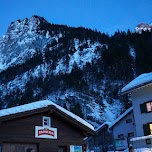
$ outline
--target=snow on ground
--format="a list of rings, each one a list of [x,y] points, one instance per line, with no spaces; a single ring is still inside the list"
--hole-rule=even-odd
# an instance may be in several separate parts
[[[139,149],[135,149],[135,152],[152,152],[152,148],[137,148]]]
[[[135,137],[130,140],[131,141],[143,140],[152,138],[152,135],[146,135],[148,136]]]
[[[114,100],[113,98],[114,102],[112,105],[108,103],[106,99],[105,100],[104,98],[103,103],[105,106],[103,115],[106,122],[113,122],[120,114],[122,110],[122,102],[121,104],[120,100],[115,100],[117,99]]]
[[[32,77],[37,77],[41,75],[41,77],[42,75],[44,79],[45,78],[47,73],[49,72],[48,69],[48,65],[44,64],[42,64],[35,67],[35,68],[22,74],[23,75],[16,76],[15,79],[10,81],[6,84],[5,85],[3,84],[0,85],[0,90],[4,90],[2,91],[3,93],[3,95],[5,95],[12,91],[12,90],[16,90],[16,88],[17,88],[23,91],[24,93],[25,86],[26,84],[29,80],[29,73],[33,74],[32,75]]]
[[[101,119],[102,114],[102,110],[101,107],[102,109],[101,105],[100,105],[95,102],[91,102],[93,103],[88,104],[88,107],[93,110],[92,111],[90,114],[87,115],[93,117],[94,119],[100,121]]]
[[[39,77],[40,75],[43,76],[44,79],[49,72],[50,72],[49,69],[49,65],[47,64],[42,64],[37,66],[32,70],[30,70],[30,73],[32,73],[32,76],[35,77]]]
[[[79,68],[82,69],[85,64],[87,63],[91,63],[94,59],[98,59],[99,57],[99,56],[95,51],[98,46],[101,46],[101,44],[96,42],[97,43],[92,44],[89,48],[84,48],[83,51],[80,51],[79,48],[79,41],[77,40],[75,40],[75,47],[77,50],[74,54],[69,56],[70,57],[69,62],[68,68],[64,63],[64,59],[63,58],[59,61],[55,70],[54,69],[54,74],[57,74],[62,71],[62,73],[69,73],[73,70],[72,69],[75,62]]]
[[[130,52],[129,52],[131,56],[135,61],[136,58],[136,53],[134,49],[135,48],[130,48]]]
[[[78,50],[79,44],[79,39],[74,39],[75,45],[75,49]]]
[[[46,35],[47,40],[50,36],[49,31],[47,31],[46,34]]]

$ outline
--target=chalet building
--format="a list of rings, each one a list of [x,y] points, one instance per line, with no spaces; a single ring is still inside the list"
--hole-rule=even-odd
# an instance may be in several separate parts
[[[29,151],[36,152],[84,152],[84,140],[83,142],[84,137],[88,137],[94,135],[94,130],[93,126],[88,123],[84,120],[70,112],[52,102],[48,100],[43,100],[11,108],[0,110],[0,152],[31,152]]]
[[[86,147],[87,151],[99,152],[103,152],[108,150],[108,147],[112,146],[113,142],[112,141],[112,132],[110,132],[108,128],[109,128],[109,124],[108,123],[104,123],[96,129],[95,130],[95,135],[87,138],[85,139]]]
[[[110,131],[111,129],[113,133],[113,139],[114,149],[117,150],[124,150],[128,148],[130,143],[130,139],[136,136],[135,124],[134,120],[133,109],[132,107],[130,108],[117,118],[109,127]]]
[[[133,111],[135,120],[136,132],[137,137],[130,140],[134,143],[133,144],[134,148],[144,148],[142,147],[152,148],[152,73],[147,73],[139,76],[135,79],[132,81],[121,90],[121,94],[131,94],[132,101],[133,107]]]

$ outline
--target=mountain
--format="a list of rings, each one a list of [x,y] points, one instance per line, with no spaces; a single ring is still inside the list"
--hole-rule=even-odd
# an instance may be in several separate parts
[[[141,31],[147,31],[151,32],[152,30],[152,24],[142,23],[140,23],[140,25],[139,23],[135,29],[136,32],[140,34],[143,32]]]
[[[143,32],[142,34],[127,32],[123,32],[117,31],[113,36],[93,30],[81,27],[76,28],[62,25],[57,25],[47,22],[44,18],[37,16],[32,16],[31,18],[17,21],[11,23],[6,33],[0,41],[0,107],[3,108],[10,107],[27,103],[43,99],[50,99],[67,109],[78,115],[94,125],[95,127],[104,122],[110,122],[117,118],[125,109],[131,106],[130,98],[119,96],[119,92],[123,86],[141,73],[152,71],[152,63],[151,59],[152,45],[152,32]]]

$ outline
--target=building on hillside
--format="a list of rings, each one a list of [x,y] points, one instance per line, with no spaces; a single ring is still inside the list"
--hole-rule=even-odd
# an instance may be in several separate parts
[[[151,147],[152,149],[152,72],[150,73],[142,74],[132,81],[121,90],[121,94],[131,94],[134,115],[136,127],[136,133],[137,137],[130,140],[134,143],[133,144],[134,148]]]
[[[113,142],[112,141],[112,132],[110,132],[108,128],[109,128],[109,123],[104,123],[96,129],[95,130],[95,135],[85,139],[85,142],[87,151],[102,152],[107,151],[110,146],[112,146]]]
[[[94,127],[79,117],[61,107],[52,102],[48,100],[43,100],[11,108],[0,110],[0,151],[5,152],[27,152],[33,149],[36,152],[75,152],[75,151],[80,152],[84,152],[84,143],[83,138],[94,135]]]
[[[124,150],[128,148],[130,143],[130,138],[132,138],[136,136],[135,124],[134,120],[133,109],[132,107],[127,110],[114,121],[109,127],[110,131],[111,129],[113,133],[113,143],[116,151],[117,150]]]

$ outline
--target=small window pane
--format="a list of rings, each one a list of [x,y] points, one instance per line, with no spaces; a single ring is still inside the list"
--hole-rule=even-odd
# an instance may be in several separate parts
[[[50,117],[43,117],[43,126],[49,126],[50,128]]]
[[[145,136],[152,134],[151,133],[150,128],[150,124],[143,124],[144,137]]]
[[[131,123],[132,121],[132,119],[128,119],[127,118],[126,123]]]
[[[45,126],[49,125],[47,123],[47,122],[44,121],[43,124]]]
[[[146,103],[147,112],[151,112],[152,110],[152,102],[148,102],[150,103]]]

